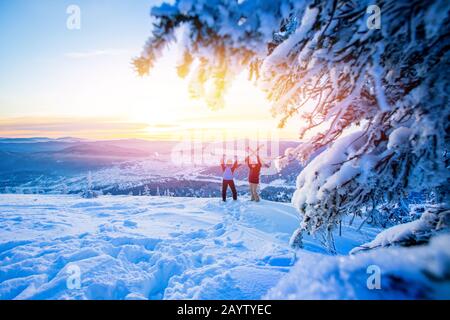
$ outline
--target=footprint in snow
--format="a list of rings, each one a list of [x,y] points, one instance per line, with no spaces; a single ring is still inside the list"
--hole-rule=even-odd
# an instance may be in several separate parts
[[[101,212],[103,213],[98,213],[96,216],[100,218],[106,217],[110,217],[111,215],[107,213],[105,213]]]
[[[246,246],[245,246],[243,241],[231,241],[233,242],[228,242],[226,245],[226,247],[230,248],[234,248],[238,249],[243,250],[247,249]]]
[[[218,223],[220,224],[216,224],[213,228],[212,235],[218,237],[224,234],[226,230],[224,224],[225,223]]]
[[[130,220],[126,220],[123,222],[123,226],[130,228],[137,228],[137,225],[139,225],[135,222]]]
[[[75,204],[70,207],[73,208],[80,208],[97,207],[102,206],[102,204],[97,202],[81,202],[76,204]]]

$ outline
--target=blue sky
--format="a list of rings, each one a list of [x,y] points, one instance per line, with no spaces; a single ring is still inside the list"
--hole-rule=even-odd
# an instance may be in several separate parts
[[[24,92],[30,96],[34,94],[44,94],[49,87],[59,86],[61,78],[69,78],[77,75],[83,70],[78,63],[68,63],[68,56],[72,53],[88,53],[98,51],[104,51],[104,56],[129,55],[128,59],[139,53],[146,38],[150,35],[151,23],[149,12],[151,5],[157,1],[139,0],[128,1],[116,0],[81,0],[76,1],[54,0],[0,0],[0,36],[2,47],[0,54],[0,96],[10,102],[6,106],[2,102],[1,116],[37,113],[30,105],[21,102],[20,97]],[[81,10],[81,30],[67,30],[66,25],[67,15],[66,10],[71,3],[79,6]],[[98,65],[99,61],[92,60],[82,66],[85,70],[91,68],[90,63]],[[109,59],[105,61],[110,64]]]
[[[277,123],[270,115],[269,106],[262,93],[245,80],[244,75],[230,91],[226,108],[215,112],[208,109],[202,102],[189,97],[186,81],[176,77],[175,65],[178,53],[176,44],[166,50],[165,57],[161,59],[149,77],[139,78],[130,66],[132,58],[139,55],[145,42],[151,34],[152,22],[149,12],[152,6],[163,2],[159,0],[12,0],[0,0],[0,136],[48,136],[52,137],[75,136],[100,139],[134,137],[156,139],[178,138],[187,131],[198,130],[229,130],[239,133],[260,130],[275,130]],[[69,16],[66,11],[69,5],[77,5],[81,10],[81,30],[70,30],[65,26]],[[296,133],[289,128],[280,134],[294,138]]]

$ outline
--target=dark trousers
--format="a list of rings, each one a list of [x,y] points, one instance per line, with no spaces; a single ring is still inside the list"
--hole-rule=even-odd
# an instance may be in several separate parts
[[[222,197],[223,201],[226,201],[226,197],[228,185],[230,187],[232,192],[233,198],[235,200],[237,200],[237,193],[235,185],[233,180],[223,180],[222,189]]]

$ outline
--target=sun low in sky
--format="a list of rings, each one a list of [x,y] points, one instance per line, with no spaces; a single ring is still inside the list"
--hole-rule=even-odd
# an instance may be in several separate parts
[[[80,12],[80,29],[67,28],[68,9],[72,1],[30,0],[0,1],[0,40],[2,44],[0,55],[0,137],[29,137],[36,136],[57,137],[70,136],[94,139],[140,138],[158,140],[178,140],[191,133],[206,139],[212,134],[223,134],[228,137],[243,138],[259,135],[265,136],[274,134],[284,139],[297,139],[296,131],[288,125],[285,129],[277,129],[277,120],[271,117],[269,105],[262,92],[251,84],[244,73],[234,82],[225,100],[225,108],[215,111],[210,110],[202,101],[193,99],[189,96],[187,80],[180,79],[176,74],[177,46],[170,47],[148,77],[138,77],[131,65],[131,60],[141,52],[143,44],[150,34],[152,23],[149,13],[150,7],[161,2],[143,0],[123,1],[119,0],[77,1]]]

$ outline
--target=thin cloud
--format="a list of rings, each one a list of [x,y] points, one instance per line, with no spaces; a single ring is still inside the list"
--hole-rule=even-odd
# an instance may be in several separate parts
[[[140,136],[148,130],[148,124],[136,122],[123,122],[113,119],[82,118],[76,119],[42,118],[18,118],[14,119],[0,119],[0,136],[8,137],[29,136],[41,136],[43,135],[52,137],[55,136],[83,136],[81,137],[96,136]]]
[[[102,50],[94,50],[88,51],[72,52],[66,53],[65,56],[70,59],[86,59],[99,57],[112,56],[118,56],[132,53],[128,50],[120,49],[104,49]]]

